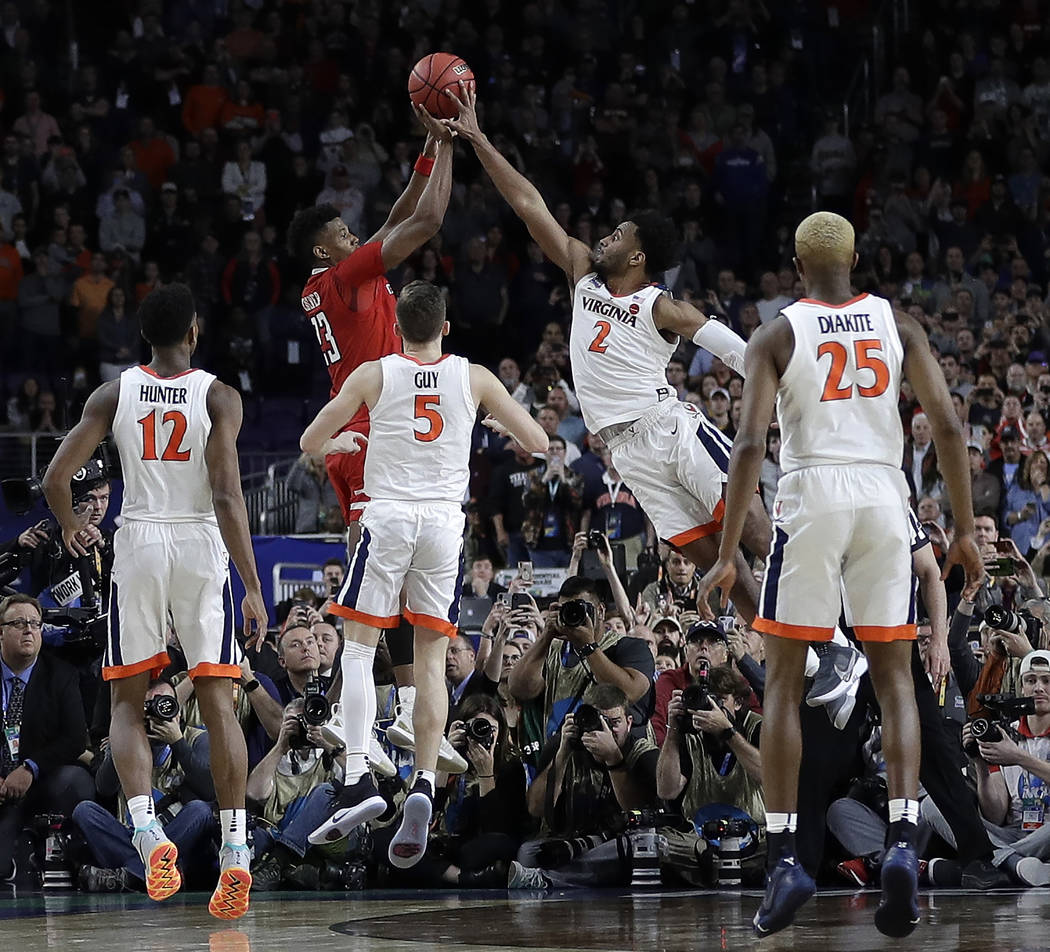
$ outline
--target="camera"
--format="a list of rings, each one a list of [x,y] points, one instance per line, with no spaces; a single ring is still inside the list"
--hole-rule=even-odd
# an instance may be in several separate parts
[[[496,729],[490,721],[483,717],[474,717],[465,724],[464,729],[466,737],[462,745],[457,745],[461,753],[465,752],[468,740],[472,740],[488,750],[493,747],[496,736]]]
[[[964,747],[964,751],[971,757],[979,756],[978,742],[994,743],[1002,739],[1004,735],[1016,738],[1016,734],[1010,726],[1011,722],[1023,716],[1033,716],[1036,712],[1034,698],[997,694],[978,694],[978,701],[989,715],[972,718],[969,722],[972,739]]]
[[[574,713],[574,721],[579,730],[580,734],[604,730],[604,720],[597,708],[589,704],[583,703],[579,705]]]
[[[564,628],[576,628],[585,627],[589,620],[593,623],[596,618],[595,607],[584,599],[570,599],[560,604],[558,610],[558,621],[560,626]]]
[[[7,506],[17,515],[22,515],[29,511],[39,499],[43,498],[42,475],[7,479],[0,482],[0,490]],[[101,458],[92,458],[74,474],[71,484],[74,508],[81,503],[88,493],[108,480],[106,463]],[[101,444],[99,449],[105,454],[105,444]]]
[[[606,541],[604,533],[600,530],[590,530],[587,535],[587,549],[600,551],[604,550]]]
[[[172,721],[176,719],[179,713],[179,705],[177,700],[174,696],[164,694],[151,697],[144,701],[144,718],[164,721]]]
[[[990,627],[1004,632],[1026,634],[1034,617],[1026,612],[1014,612],[1000,606],[992,605],[984,612],[984,621]]]
[[[717,886],[737,887],[741,885],[742,870],[741,863],[744,847],[753,842],[752,833],[752,825],[745,819],[738,817],[721,817],[704,822],[701,829],[703,838],[712,846],[717,855]]]
[[[303,696],[303,710],[301,718],[305,726],[319,727],[327,723],[331,715],[331,705],[324,691],[324,687],[318,678],[313,678],[304,685]]]
[[[714,705],[709,693],[709,685],[710,663],[705,659],[700,659],[696,682],[687,686],[682,692],[681,701],[687,712],[682,719],[682,729],[686,732],[694,732],[691,717],[692,712],[708,710],[712,710]]]

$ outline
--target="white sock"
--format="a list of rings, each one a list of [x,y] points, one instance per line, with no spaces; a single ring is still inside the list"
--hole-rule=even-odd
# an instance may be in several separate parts
[[[819,669],[819,658],[815,651],[812,647],[808,647],[806,654],[805,677],[814,677]]]
[[[402,706],[411,710],[414,706],[416,688],[413,684],[406,686],[397,687],[397,697],[399,702]]]
[[[220,809],[219,814],[222,833],[222,845],[239,846],[246,846],[246,809]]]
[[[919,801],[903,798],[896,798],[888,800],[889,823],[901,821],[917,824],[919,817]]]
[[[849,641],[839,627],[836,624],[831,641],[835,644],[842,646],[851,646]]]
[[[133,825],[136,830],[144,829],[156,820],[155,809],[152,795],[142,795],[127,799],[127,803]]]
[[[797,813],[767,813],[766,817],[767,833],[796,832],[797,822]]]
[[[341,659],[342,676],[341,707],[344,730],[344,742],[347,748],[346,783],[353,784],[368,770],[366,756],[368,752],[377,710],[377,702],[372,672],[375,648],[348,640],[344,644]]]
[[[426,780],[430,783],[432,791],[436,788],[436,777],[434,771],[424,770],[421,769],[417,771],[416,779],[421,779]]]

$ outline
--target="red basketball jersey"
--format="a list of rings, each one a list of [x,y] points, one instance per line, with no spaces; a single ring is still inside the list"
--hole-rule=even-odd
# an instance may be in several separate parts
[[[400,341],[394,331],[396,298],[386,278],[381,253],[381,242],[373,242],[362,246],[337,265],[314,270],[303,289],[302,306],[313,327],[331,379],[331,396],[336,395],[351,372],[362,364],[401,351]],[[347,426],[368,421],[367,407],[363,406]]]

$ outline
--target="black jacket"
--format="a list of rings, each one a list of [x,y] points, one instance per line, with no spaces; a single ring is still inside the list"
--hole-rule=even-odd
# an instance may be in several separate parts
[[[40,654],[29,679],[24,698],[20,737],[20,759],[34,761],[39,769],[38,781],[59,767],[75,763],[87,746],[87,729],[79,685],[79,676],[73,667],[46,654]]]

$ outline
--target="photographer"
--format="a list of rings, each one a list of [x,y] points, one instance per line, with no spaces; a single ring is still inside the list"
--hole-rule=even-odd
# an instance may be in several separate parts
[[[525,513],[522,525],[522,535],[529,552],[531,561],[538,567],[563,567],[569,563],[569,540],[573,538],[579,525],[582,503],[582,478],[566,466],[566,442],[561,436],[551,434],[546,467],[541,476],[538,470],[533,471],[531,481],[524,494]]]
[[[605,606],[598,594],[596,582],[575,575],[563,583],[556,601],[548,612],[544,627],[539,636],[510,672],[509,683],[511,694],[522,703],[543,699],[539,713],[544,737],[549,737],[557,730],[566,714],[573,710],[590,683],[615,685],[626,695],[635,724],[647,722],[650,710],[649,701],[654,667],[653,656],[644,642],[605,629]]]
[[[610,541],[606,534],[598,529],[576,533],[573,542],[572,553],[568,568],[568,576],[579,575],[584,553],[589,550],[595,552],[603,574],[610,587],[613,604],[626,629],[633,627],[635,614],[626,591],[616,571]]]
[[[630,871],[622,850],[614,838],[624,812],[656,808],[657,749],[647,738],[632,737],[632,720],[624,693],[612,684],[600,684],[589,688],[575,714],[566,715],[560,734],[551,738],[540,758],[542,768],[528,791],[528,813],[541,819],[541,838],[523,844],[509,882],[510,889],[551,885],[616,885],[627,881]]]
[[[995,849],[994,864],[1009,874],[1015,884],[1026,886],[1050,886],[1050,825],[1046,824],[1050,803],[1050,691],[1050,652],[1039,650],[1027,654],[1020,665],[1020,697],[1033,699],[1035,713],[1023,716],[1009,725],[994,722],[979,740],[975,736],[976,721],[968,722],[963,729],[964,746],[977,777],[977,794],[983,821]],[[949,845],[956,846],[954,835],[937,808],[928,797],[921,805],[921,814]]]
[[[277,648],[280,665],[284,672],[283,676],[273,679],[282,704],[286,705],[294,699],[302,696],[306,685],[319,676],[320,656],[317,640],[304,620],[293,612],[289,617],[288,624],[278,637]],[[324,679],[320,679],[325,690],[328,686]]]
[[[468,762],[468,771],[438,784],[432,828],[437,832],[430,837],[422,861],[407,870],[392,870],[394,884],[432,887],[447,886],[499,888],[506,887],[508,866],[517,853],[528,823],[526,804],[526,773],[520,760],[515,757],[501,708],[495,697],[479,694],[464,699],[448,733],[448,741]],[[375,857],[383,862],[396,825],[373,831]]]
[[[345,748],[332,731],[308,722],[304,714],[304,701],[300,696],[286,705],[280,731],[272,749],[248,775],[246,793],[248,799],[260,805],[255,837],[256,862],[253,866],[253,888],[262,891],[276,890],[287,882],[302,887],[315,888],[324,869],[323,863],[303,864],[309,847],[308,836],[332,814],[336,790],[331,781],[342,776],[345,765]]]
[[[660,578],[647,586],[642,593],[642,600],[648,604],[657,618],[671,614],[671,608],[675,606],[682,612],[695,612],[697,608],[697,598],[699,582],[695,564],[676,550],[671,550],[666,557]]]
[[[691,822],[701,809],[712,804],[721,804],[741,810],[758,826],[760,838],[764,842],[765,806],[761,782],[761,758],[759,747],[762,718],[747,708],[751,690],[743,676],[726,665],[710,669],[706,689],[694,684],[686,691],[674,690],[668,703],[666,738],[660,751],[657,769],[657,793],[662,800],[677,801],[683,817]],[[764,846],[744,864],[760,876],[764,861]],[[697,859],[707,846],[698,837],[694,850]],[[690,862],[682,873],[692,872]]]
[[[210,804],[216,797],[211,773],[208,738],[206,731],[181,725],[175,689],[167,681],[154,680],[147,689],[144,716],[153,764],[151,783],[157,817],[169,838],[177,845],[182,863],[187,866],[197,856],[196,870],[204,880],[211,876],[210,859],[200,862],[205,846],[217,829]],[[119,891],[134,882],[139,889],[144,888],[145,872],[140,856],[133,845],[129,812],[122,791],[107,737],[103,742],[104,757],[95,779],[98,796],[108,801],[117,796],[117,817],[98,804],[87,799],[76,806],[71,817],[83,834],[95,864],[82,866],[79,872],[80,887],[89,892]]]

